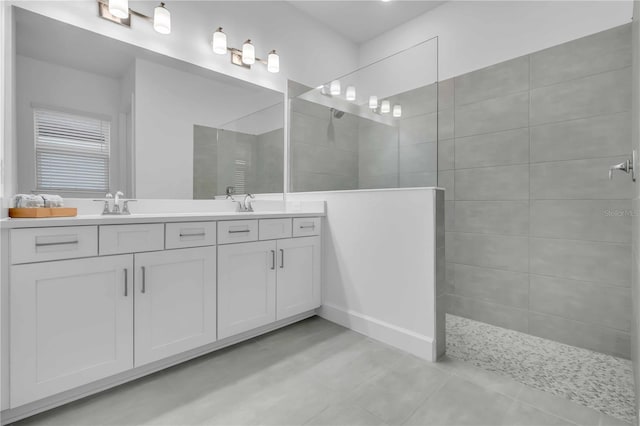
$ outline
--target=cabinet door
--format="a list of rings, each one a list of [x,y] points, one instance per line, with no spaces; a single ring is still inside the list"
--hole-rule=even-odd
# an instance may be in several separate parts
[[[272,241],[267,241],[219,246],[218,253],[218,336],[222,339],[275,321],[276,259],[276,243]]]
[[[137,254],[135,256],[136,279],[135,284],[135,367],[139,366],[216,341],[216,247],[203,247]]]
[[[109,257],[49,262],[15,266],[11,267],[10,292],[10,403],[12,408],[133,368],[133,296],[132,289],[133,255],[122,255]]]
[[[277,284],[277,320],[282,319],[317,308],[321,303],[321,269],[320,236],[280,240],[277,241],[278,255]]]

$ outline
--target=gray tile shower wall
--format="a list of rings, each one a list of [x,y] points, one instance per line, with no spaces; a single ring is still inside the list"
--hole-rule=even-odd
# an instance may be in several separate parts
[[[438,183],[446,189],[445,200],[447,309],[453,314],[622,357],[630,357],[631,295],[631,181],[620,174],[608,181],[608,166],[621,161],[631,153],[631,24],[619,27],[440,82],[438,99]]]

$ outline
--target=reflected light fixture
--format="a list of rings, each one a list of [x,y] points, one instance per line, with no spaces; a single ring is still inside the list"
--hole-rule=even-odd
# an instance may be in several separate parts
[[[372,109],[377,109],[378,105],[378,97],[373,95],[369,97],[369,108]]]
[[[334,96],[340,95],[341,91],[341,85],[339,80],[332,80],[330,84],[330,94]]]
[[[401,105],[398,104],[393,106],[393,117],[398,118],[402,116],[402,109]]]
[[[390,112],[390,103],[388,100],[383,100],[381,103],[381,105],[380,109],[381,113],[385,114]]]
[[[214,53],[222,55],[227,53],[227,39],[226,34],[222,31],[222,27],[220,27],[213,33],[212,42],[212,48]]]
[[[161,2],[159,6],[154,9],[154,13],[153,26],[156,31],[162,34],[170,34],[171,30],[171,16],[169,11],[165,7],[165,3]]]
[[[99,8],[99,16],[109,21],[129,28],[131,27],[131,16],[135,16],[146,20],[152,24],[155,31],[162,34],[170,34],[171,30],[171,15],[169,11],[165,6],[165,3],[162,3],[154,9],[154,15],[151,17],[137,11],[130,9],[128,0],[97,0]]]
[[[243,44],[242,49],[242,62],[245,64],[250,65],[254,64],[256,60],[255,53],[255,48],[250,39],[249,39]]]
[[[272,73],[278,73],[280,68],[280,65],[279,56],[274,49],[268,55],[267,66],[267,70]]]
[[[356,99],[356,88],[353,86],[348,86],[346,90],[346,100],[349,101],[355,101]]]

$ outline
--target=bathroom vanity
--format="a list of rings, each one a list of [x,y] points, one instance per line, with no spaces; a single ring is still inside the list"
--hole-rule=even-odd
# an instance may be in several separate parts
[[[109,216],[81,216],[72,219],[2,220],[3,262],[3,325],[3,369],[10,379],[3,381],[3,397],[8,396],[8,417],[18,418],[95,392],[311,316],[321,303],[321,248],[322,211],[299,213],[276,212]]]

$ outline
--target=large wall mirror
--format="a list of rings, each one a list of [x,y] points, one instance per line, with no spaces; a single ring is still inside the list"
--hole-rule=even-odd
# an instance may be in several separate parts
[[[438,121],[437,40],[432,39],[315,88],[309,88],[293,82],[289,82],[290,122],[290,191],[295,192],[437,186]]]
[[[16,47],[17,191],[24,193],[39,192],[57,193],[69,197],[94,197],[121,190],[129,197],[172,199],[208,199],[225,195],[227,188],[232,187],[239,193],[283,193],[284,103],[283,94],[44,17],[15,7]]]

